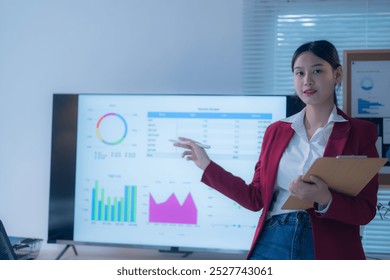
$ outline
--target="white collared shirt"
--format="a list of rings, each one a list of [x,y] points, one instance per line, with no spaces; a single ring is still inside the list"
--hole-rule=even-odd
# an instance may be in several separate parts
[[[304,175],[316,159],[323,156],[324,150],[332,131],[335,122],[343,122],[348,120],[337,114],[337,109],[335,105],[325,126],[318,128],[309,141],[304,124],[304,119],[306,108],[291,117],[281,120],[292,124],[291,127],[295,132],[284,152],[280,161],[275,184],[274,196],[269,209],[268,216],[270,216],[295,211],[293,210],[282,210],[281,207],[290,195],[288,188],[290,183],[300,175]],[[324,209],[326,211],[328,207]]]

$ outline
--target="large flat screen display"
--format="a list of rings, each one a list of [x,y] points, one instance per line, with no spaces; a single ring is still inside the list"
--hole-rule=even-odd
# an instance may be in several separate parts
[[[300,109],[286,96],[193,95],[103,94],[53,94],[53,119],[49,226],[48,242],[138,246],[164,249],[172,247],[224,251],[246,251],[250,246],[259,215],[246,209],[200,182],[202,171],[191,162],[181,158],[182,149],[173,146],[170,140],[182,136],[187,137],[211,146],[207,151],[210,158],[232,173],[241,177],[249,183],[252,179],[255,164],[259,157],[264,133],[268,125]]]

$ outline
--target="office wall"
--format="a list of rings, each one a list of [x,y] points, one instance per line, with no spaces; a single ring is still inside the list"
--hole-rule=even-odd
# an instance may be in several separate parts
[[[51,138],[52,96],[53,92],[122,93],[233,93],[241,91],[241,69],[242,1],[232,0],[37,0],[0,0],[0,215],[10,235],[32,236],[46,239],[47,235]]]

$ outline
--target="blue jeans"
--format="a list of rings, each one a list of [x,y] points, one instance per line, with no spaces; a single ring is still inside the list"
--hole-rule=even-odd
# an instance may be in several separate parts
[[[315,259],[311,224],[309,216],[306,212],[300,211],[273,216],[266,220],[262,231],[257,241],[254,249],[249,259],[266,260],[311,260]]]

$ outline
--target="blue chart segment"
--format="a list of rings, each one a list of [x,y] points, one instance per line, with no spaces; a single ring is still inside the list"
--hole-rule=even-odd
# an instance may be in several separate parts
[[[99,188],[99,182],[95,181],[95,186],[92,190],[91,220],[94,221],[126,222],[136,222],[136,199],[137,191],[136,186],[124,186],[124,195],[120,197],[116,197],[106,196],[106,192],[104,188]],[[99,191],[100,193],[100,199],[99,196]]]
[[[384,104],[377,102],[371,102],[367,100],[360,98],[358,100],[358,112],[359,114],[363,114],[378,115],[379,113],[377,112],[379,108],[384,106]]]

